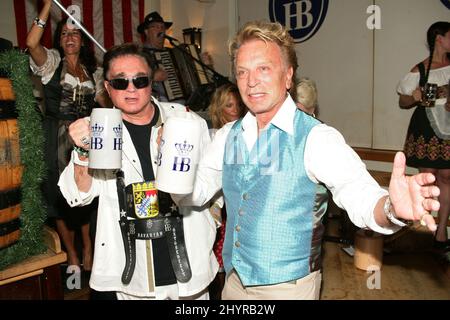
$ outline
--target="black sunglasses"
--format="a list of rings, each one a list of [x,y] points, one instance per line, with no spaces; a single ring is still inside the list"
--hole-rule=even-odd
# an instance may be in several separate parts
[[[111,86],[113,88],[117,90],[125,90],[128,88],[129,82],[131,79],[136,89],[140,89],[148,87],[151,83],[150,77],[148,76],[137,76],[139,77],[125,78],[118,78],[107,80]]]

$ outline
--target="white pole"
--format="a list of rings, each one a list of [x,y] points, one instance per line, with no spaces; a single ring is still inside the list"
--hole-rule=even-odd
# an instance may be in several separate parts
[[[105,48],[88,32],[89,31],[85,29],[77,19],[76,19],[66,10],[62,4],[61,4],[56,0],[52,0],[67,16],[71,18],[78,27],[95,43],[102,51],[104,54],[106,52]]]

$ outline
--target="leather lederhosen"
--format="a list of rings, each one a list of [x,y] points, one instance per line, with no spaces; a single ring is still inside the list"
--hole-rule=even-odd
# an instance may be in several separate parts
[[[152,182],[145,182],[132,184],[125,187],[123,171],[119,170],[117,173],[117,186],[120,212],[121,210],[119,222],[122,234],[124,245],[126,261],[122,277],[122,282],[126,284],[130,283],[133,275],[136,263],[136,240],[148,240],[166,237],[171,262],[175,275],[178,281],[184,283],[190,280],[192,275],[184,239],[183,222],[183,217],[180,215],[177,207],[173,206],[170,213],[165,215],[158,214],[159,208],[159,197],[163,192],[155,189]],[[136,194],[143,194],[137,198]]]

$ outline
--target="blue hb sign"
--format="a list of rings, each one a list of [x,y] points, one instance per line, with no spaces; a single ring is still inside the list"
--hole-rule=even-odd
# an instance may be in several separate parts
[[[285,26],[289,31],[295,42],[300,43],[305,41],[312,37],[320,28],[325,18],[327,12],[329,0],[269,0],[269,8],[270,20],[273,22],[278,22]]]
[[[444,5],[445,6],[449,9],[450,9],[450,0],[441,0],[441,1]]]

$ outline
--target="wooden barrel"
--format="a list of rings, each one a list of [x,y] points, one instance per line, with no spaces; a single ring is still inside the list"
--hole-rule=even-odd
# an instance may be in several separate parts
[[[18,240],[20,236],[20,222],[19,218],[21,209],[20,203],[21,199],[21,187],[22,167],[20,159],[20,150],[17,120],[13,118],[15,111],[14,94],[10,80],[5,78],[0,78],[0,249],[9,246]]]
[[[15,96],[14,92],[12,88],[12,84],[10,79],[4,78],[0,78],[0,100],[3,101],[13,101],[15,100]]]
[[[370,270],[381,269],[383,258],[383,245],[384,237],[380,234],[370,230],[361,229],[356,232],[354,245],[355,249],[354,262],[355,267],[362,270]]]

